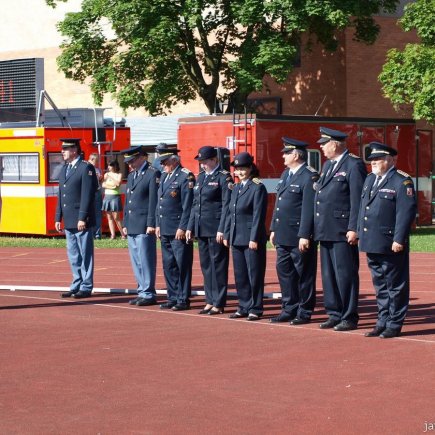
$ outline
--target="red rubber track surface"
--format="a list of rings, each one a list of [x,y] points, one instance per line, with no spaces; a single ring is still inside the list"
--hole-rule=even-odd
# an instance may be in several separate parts
[[[318,323],[325,319],[319,280],[318,305],[312,323],[299,327],[269,324],[267,319],[280,311],[280,300],[266,299],[264,318],[258,322],[228,319],[226,314],[235,311],[236,299],[230,299],[225,316],[201,316],[196,313],[204,304],[203,296],[194,297],[191,311],[177,313],[160,310],[158,306],[135,307],[128,304],[129,295],[98,294],[84,301],[61,300],[57,292],[0,290],[0,374],[0,434],[183,434],[187,433],[350,434],[411,434],[423,432],[435,419],[435,378],[433,374],[435,358],[434,297],[433,285],[435,258],[434,254],[411,254],[411,305],[401,338],[386,340],[362,336],[376,321],[376,306],[365,258],[361,255],[360,329],[347,333],[319,330]],[[65,250],[2,248],[0,252],[0,285],[67,286],[71,278]],[[95,287],[107,288],[135,288],[126,249],[96,251]],[[273,251],[268,251],[267,293],[278,290]],[[195,252],[194,285],[201,288],[201,274]],[[159,264],[158,288],[164,287]]]

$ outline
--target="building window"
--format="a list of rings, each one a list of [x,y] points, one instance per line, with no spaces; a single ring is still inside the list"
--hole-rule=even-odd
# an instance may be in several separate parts
[[[2,163],[1,182],[5,183],[24,182],[39,182],[39,155],[36,153],[4,154],[0,154]]]

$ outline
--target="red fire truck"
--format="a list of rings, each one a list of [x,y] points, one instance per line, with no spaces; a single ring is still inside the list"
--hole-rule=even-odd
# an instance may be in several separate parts
[[[103,117],[103,109],[73,109],[60,111],[60,120],[52,111],[47,111],[43,127],[35,127],[22,122],[13,123],[1,123],[0,134],[0,162],[2,166],[1,186],[2,212],[0,224],[0,233],[9,233],[43,235],[57,235],[54,225],[58,188],[58,175],[63,163],[60,148],[60,138],[80,138],[83,157],[87,160],[90,154],[95,152],[100,155],[100,169],[105,170],[108,160],[119,159],[121,169],[128,171],[119,152],[130,147],[130,129]]]
[[[281,151],[283,135],[309,142],[309,164],[319,171],[324,161],[324,157],[317,143],[319,137],[319,127],[323,126],[343,131],[348,134],[347,146],[351,152],[362,157],[367,164],[368,144],[373,141],[380,141],[398,150],[397,167],[410,174],[414,180],[418,201],[417,225],[428,225],[432,224],[432,181],[431,177],[432,165],[432,132],[428,130],[417,130],[414,120],[398,119],[341,118],[331,118],[308,116],[246,115],[221,115],[179,119],[178,134],[178,145],[184,166],[195,172],[199,171],[198,162],[193,159],[199,147],[209,145],[223,148],[221,155],[227,157],[224,166],[228,164],[230,159],[238,152],[247,151],[253,155],[260,171],[261,177],[271,196],[274,192],[284,167]],[[268,215],[270,219],[275,198],[270,197]]]

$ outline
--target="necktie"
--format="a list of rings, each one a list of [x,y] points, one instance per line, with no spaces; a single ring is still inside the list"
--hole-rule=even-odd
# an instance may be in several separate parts
[[[332,160],[331,163],[331,165],[327,173],[327,177],[328,176],[334,171],[335,166],[337,162],[338,161]]]
[[[165,179],[165,183],[169,182],[170,179],[172,175],[172,173],[168,173],[167,177]]]
[[[382,178],[382,176],[378,175],[372,187],[370,194],[371,197],[377,189]]]
[[[68,164],[66,170],[66,176],[68,176],[70,171],[71,171],[72,167],[72,164]]]
[[[291,180],[293,176],[294,175],[292,171],[289,171],[289,173],[286,180],[285,185],[287,186],[289,185]]]
[[[138,171],[135,171],[134,174],[134,178],[135,180],[138,176]]]

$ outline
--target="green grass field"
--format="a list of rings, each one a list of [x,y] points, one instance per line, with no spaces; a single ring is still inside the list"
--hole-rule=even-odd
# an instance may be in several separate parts
[[[3,235],[0,238],[0,247],[27,247],[36,248],[40,247],[59,248],[65,248],[66,243],[64,237],[27,237],[17,236],[15,237]],[[435,252],[435,226],[433,227],[417,228],[412,232],[411,239],[411,252]],[[95,248],[127,248],[127,241],[119,238],[112,240],[105,238],[104,239],[95,241]]]

